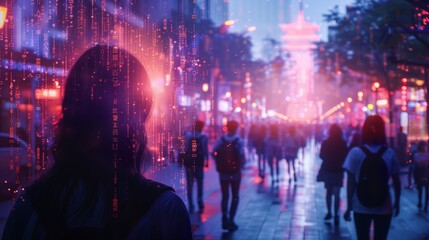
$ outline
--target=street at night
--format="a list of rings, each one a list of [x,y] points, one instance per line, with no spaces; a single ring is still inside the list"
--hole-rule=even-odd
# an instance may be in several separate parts
[[[257,169],[255,160],[248,163],[243,174],[240,196],[240,203],[237,218],[238,230],[234,232],[225,231],[221,229],[220,194],[218,175],[212,161],[205,173],[204,200],[206,204],[206,210],[202,213],[195,212],[191,214],[191,218],[195,239],[258,239],[262,240],[279,239],[302,239],[317,240],[356,239],[354,227],[352,222],[347,222],[341,219],[339,226],[335,226],[332,221],[325,222],[322,218],[325,214],[324,191],[323,184],[315,182],[315,177],[321,161],[317,156],[317,147],[312,143],[304,150],[304,157],[300,156],[298,162],[298,182],[290,181],[286,171],[287,167],[284,160],[280,163],[283,171],[279,188],[273,188],[269,177],[262,181],[257,175]],[[416,189],[409,190],[404,188],[401,199],[401,214],[393,219],[388,239],[396,240],[407,239],[427,239],[429,235],[429,215],[417,209],[417,193]],[[145,172],[146,176],[172,186],[186,203],[186,190],[183,169],[176,164],[167,163],[148,168]],[[4,226],[8,212],[12,206],[12,202],[3,202],[1,206],[0,231]],[[407,168],[402,168],[401,179],[404,186],[407,182]],[[345,188],[341,192],[341,209],[344,210]]]
[[[412,240],[429,239],[429,110],[429,2],[416,0],[70,0],[0,0],[0,235],[4,240],[27,239],[153,239],[157,240],[186,239],[295,239]]]

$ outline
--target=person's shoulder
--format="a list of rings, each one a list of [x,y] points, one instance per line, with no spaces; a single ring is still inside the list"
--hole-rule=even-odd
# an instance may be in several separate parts
[[[360,156],[365,154],[363,150],[362,149],[363,146],[356,146],[352,147],[349,151],[348,155],[351,156]]]
[[[201,138],[204,139],[208,139],[208,136],[206,134],[202,133],[200,133]]]
[[[139,187],[148,189],[149,190],[155,190],[163,192],[166,191],[173,191],[175,190],[171,187],[160,182],[149,179],[143,177],[139,177],[137,180],[137,185],[138,183]]]
[[[188,215],[188,211],[182,199],[175,192],[169,191],[165,191],[156,199],[151,207],[150,212],[161,218],[166,220],[160,220],[163,221],[174,221],[172,220],[185,217]]]
[[[165,191],[158,197],[154,203],[154,206],[158,205],[164,209],[168,209],[167,208],[179,210],[180,209],[184,209],[186,208],[183,202],[183,201],[175,192],[171,191]]]
[[[388,154],[386,155],[390,157],[392,156],[396,156],[396,151],[391,147],[386,147],[385,154]]]

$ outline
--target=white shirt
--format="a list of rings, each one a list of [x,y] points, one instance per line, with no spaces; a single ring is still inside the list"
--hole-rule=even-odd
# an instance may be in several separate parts
[[[353,147],[349,152],[344,162],[343,167],[346,171],[354,174],[355,179],[356,183],[358,182],[360,170],[362,164],[366,156],[366,154],[358,147]],[[386,202],[379,207],[373,208],[369,208],[364,206],[360,203],[355,192],[353,195],[352,202],[352,210],[357,213],[376,214],[392,214],[392,201],[391,197],[387,198]],[[382,157],[386,164],[389,178],[393,175],[399,173],[399,163],[395,153],[393,149],[387,148]],[[376,153],[383,145],[365,145],[372,153]]]

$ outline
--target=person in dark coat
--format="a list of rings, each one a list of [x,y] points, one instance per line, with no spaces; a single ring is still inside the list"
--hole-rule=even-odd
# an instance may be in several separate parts
[[[324,219],[329,221],[332,217],[331,204],[332,206],[332,195],[334,198],[334,223],[337,225],[339,221],[340,188],[341,188],[343,184],[343,170],[342,166],[346,156],[348,152],[348,148],[346,143],[343,137],[342,131],[339,125],[333,123],[329,130],[329,135],[327,139],[322,142],[320,153],[320,158],[322,159],[321,172],[323,172],[323,180],[325,185],[326,191],[326,201],[327,213]]]

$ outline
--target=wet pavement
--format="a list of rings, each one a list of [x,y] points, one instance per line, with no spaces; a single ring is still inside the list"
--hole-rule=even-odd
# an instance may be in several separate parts
[[[205,211],[201,213],[191,213],[191,218],[195,239],[241,239],[245,240],[258,239],[264,240],[279,239],[306,239],[310,240],[317,239],[356,239],[353,222],[345,222],[341,217],[339,226],[323,220],[326,213],[325,200],[325,192],[323,184],[315,181],[316,175],[321,161],[318,157],[318,151],[315,144],[309,144],[300,155],[296,163],[298,178],[296,182],[290,179],[287,173],[287,166],[284,160],[280,162],[281,176],[278,187],[273,187],[269,175],[269,168],[266,169],[266,176],[264,180],[258,177],[256,162],[249,160],[243,174],[240,192],[240,201],[235,221],[239,226],[238,230],[231,232],[222,230],[221,223],[220,201],[221,197],[217,173],[214,167],[214,162],[210,160],[210,166],[205,170],[204,191]],[[401,212],[399,216],[393,219],[388,239],[397,240],[408,239],[412,240],[429,239],[429,215],[417,209],[417,191],[403,188],[401,199]],[[166,162],[150,166],[145,172],[145,176],[172,186],[183,200],[187,204],[185,174],[183,169],[175,163]],[[7,214],[11,207],[11,202],[0,202],[0,234],[3,229]],[[341,191],[341,212],[345,211],[345,187]],[[407,185],[406,168],[404,168],[401,175],[402,185]]]
[[[332,220],[325,223],[323,219],[326,213],[324,184],[315,181],[316,175],[320,165],[321,161],[318,157],[318,149],[314,143],[308,145],[300,155],[296,163],[298,178],[296,182],[289,179],[286,162],[282,160],[280,164],[281,172],[279,187],[272,187],[269,175],[269,168],[267,167],[266,178],[263,180],[258,177],[256,161],[249,161],[243,174],[240,192],[240,201],[236,218],[236,223],[240,226],[237,231],[231,232],[222,230],[220,204],[221,195],[219,187],[218,177],[211,160],[211,166],[205,171],[204,190],[205,211],[201,214],[196,212],[191,214],[195,239],[240,239],[245,240],[258,239],[262,240],[281,239],[306,239],[310,240],[323,239],[335,240],[340,239],[356,239],[355,231],[353,222],[346,222],[341,217],[339,226],[335,226]],[[429,239],[429,215],[417,209],[417,191],[403,188],[401,199],[401,212],[399,216],[392,219],[392,223],[388,238],[394,240],[408,239],[412,240]],[[173,186],[187,204],[184,171],[175,164],[167,164],[168,166],[161,167],[165,173],[159,175],[160,169],[146,171],[146,176]],[[345,211],[345,198],[346,192],[344,187],[341,191],[341,213]],[[402,186],[408,185],[406,172],[407,168],[402,168],[401,173]]]

